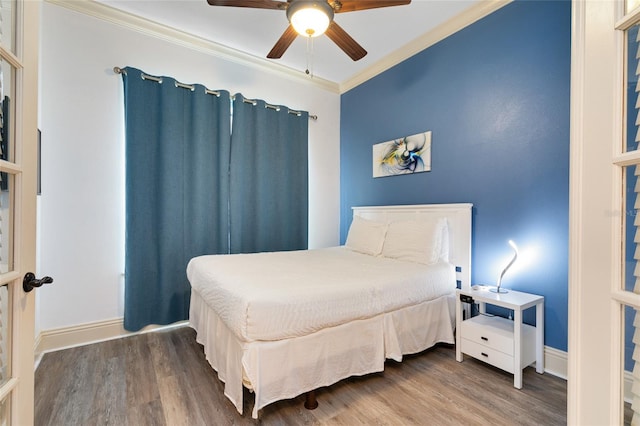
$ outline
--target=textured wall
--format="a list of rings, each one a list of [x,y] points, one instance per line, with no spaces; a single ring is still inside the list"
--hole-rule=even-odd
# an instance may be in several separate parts
[[[503,280],[504,287],[545,295],[545,344],[561,350],[567,350],[567,322],[569,151],[570,52],[571,4],[566,1],[516,1],[344,94],[341,101],[341,237],[343,242],[351,220],[351,206],[363,205],[473,202],[474,214],[472,283],[495,284],[500,271],[510,256],[509,239],[514,239],[521,249],[521,257]],[[426,131],[432,131],[432,169],[429,173],[372,179],[372,144]]]

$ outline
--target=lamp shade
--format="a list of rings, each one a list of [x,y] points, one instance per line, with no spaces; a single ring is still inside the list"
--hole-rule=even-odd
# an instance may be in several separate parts
[[[290,5],[287,11],[287,16],[291,24],[298,34],[308,37],[316,37],[321,35],[325,32],[333,18],[334,11],[326,1],[316,0],[306,1],[308,0],[298,0]]]

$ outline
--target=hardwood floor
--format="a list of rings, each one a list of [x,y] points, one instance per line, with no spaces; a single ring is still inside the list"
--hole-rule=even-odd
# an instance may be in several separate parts
[[[348,379],[317,392],[319,407],[312,411],[303,408],[303,397],[274,403],[261,410],[259,421],[251,420],[252,394],[245,390],[244,414],[240,415],[223,394],[223,385],[205,359],[201,346],[195,342],[195,332],[187,327],[151,333],[45,354],[36,372],[35,425],[248,425],[255,424],[274,425],[297,424],[330,425],[540,425],[566,425],[566,381],[547,374],[538,375],[532,367],[525,370],[523,390],[513,388],[513,376],[467,357],[463,363],[455,362],[455,349],[448,345],[438,346],[417,355],[405,357],[403,363],[387,362],[383,373]]]

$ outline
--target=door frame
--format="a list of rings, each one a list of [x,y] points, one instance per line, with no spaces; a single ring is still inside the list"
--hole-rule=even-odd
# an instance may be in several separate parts
[[[572,7],[571,110],[569,263],[568,376],[567,424],[623,424],[622,387],[622,332],[623,322],[619,304],[612,299],[612,293],[619,288],[622,275],[622,168],[613,165],[613,159],[619,155],[622,143],[623,92],[622,87],[624,42],[622,33],[614,29],[624,7],[623,0],[603,1],[573,0]]]
[[[18,277],[13,283],[13,297],[12,376],[17,377],[17,384],[13,392],[11,408],[11,424],[34,424],[34,385],[35,299],[34,292],[27,293],[22,290],[22,278],[27,271],[35,271],[36,261],[37,160],[38,116],[38,79],[39,25],[41,9],[41,0],[19,0],[16,4],[19,10],[16,26],[17,52],[23,66],[16,79],[15,161],[21,172],[16,176],[15,189],[14,256],[14,270],[18,273]]]

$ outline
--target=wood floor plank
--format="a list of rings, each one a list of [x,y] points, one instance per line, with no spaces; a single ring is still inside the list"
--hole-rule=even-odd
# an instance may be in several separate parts
[[[122,357],[114,357],[106,359],[104,362],[95,362],[94,376],[93,380],[96,385],[94,389],[88,423],[106,425],[120,425],[125,422],[127,406],[126,394],[121,390],[125,387],[126,381],[124,363]]]
[[[179,383],[179,379],[175,376],[167,376],[159,379],[158,384],[164,415],[167,424],[177,426],[184,426],[205,424],[204,420],[196,406],[198,402],[191,393]]]
[[[125,393],[128,401],[134,405],[139,405],[159,399],[158,385],[154,366],[152,362],[153,358],[148,343],[148,334],[143,334],[138,336],[125,338],[130,339],[129,344],[125,346],[124,357],[124,366],[126,381]]]
[[[58,390],[52,397],[52,405],[49,412],[43,419],[45,425],[58,425],[63,424],[70,418],[77,419],[83,422],[89,417],[93,398],[92,391],[87,392],[87,389],[93,389],[94,383],[94,377],[92,369],[94,362],[93,358],[96,352],[96,347],[87,347],[83,350],[76,348],[70,349],[66,354],[71,367],[60,372],[57,378]]]
[[[166,423],[162,403],[160,399],[159,399],[139,405],[130,407],[127,410],[125,419],[127,421],[122,425],[133,426],[173,426]]]
[[[304,396],[271,404],[261,410],[259,421],[252,419],[253,394],[244,389],[244,414],[240,415],[224,394],[224,386],[208,363],[192,329],[184,327],[161,332],[146,334],[45,354],[36,372],[36,425],[124,425],[147,426],[252,425],[261,424],[266,426],[298,424],[311,425],[460,425],[496,426],[505,425],[566,425],[566,381],[547,374],[539,375],[531,368],[525,369],[522,390],[514,389],[512,375],[468,357],[460,364],[455,359],[455,348],[450,345],[437,346],[420,354],[405,357],[402,363],[390,361],[385,364],[385,372],[350,378],[317,391],[319,406],[316,410],[303,409]]]

